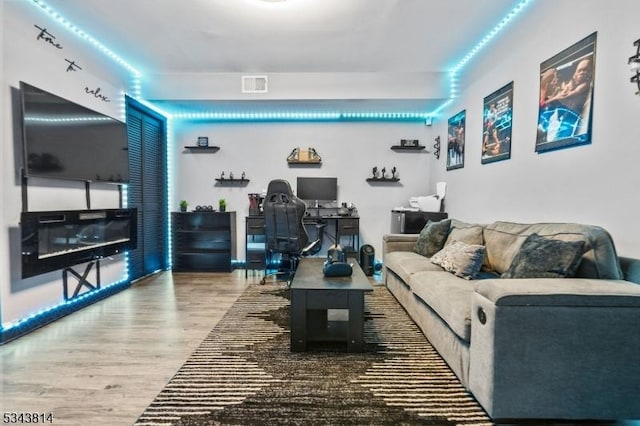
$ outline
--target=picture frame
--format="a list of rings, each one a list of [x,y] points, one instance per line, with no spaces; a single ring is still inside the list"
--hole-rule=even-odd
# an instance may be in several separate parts
[[[462,168],[464,167],[465,145],[466,121],[466,110],[463,110],[448,119],[447,163],[446,167],[447,171]]]
[[[591,143],[593,100],[593,92],[595,77],[597,31],[540,64],[540,76],[539,107],[537,133],[535,151],[539,153],[569,147]]]
[[[202,136],[197,138],[197,146],[200,147],[206,147],[210,144],[209,143],[208,137],[202,137]]]
[[[513,81],[512,81],[484,98],[483,109],[483,129],[482,146],[481,163],[486,164],[511,158],[511,145],[513,110]]]

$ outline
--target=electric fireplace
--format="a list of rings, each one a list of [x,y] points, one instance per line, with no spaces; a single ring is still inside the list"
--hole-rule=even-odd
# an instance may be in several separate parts
[[[75,265],[96,260],[137,248],[137,209],[118,209],[21,212],[22,260],[22,279],[56,270],[60,270]]]

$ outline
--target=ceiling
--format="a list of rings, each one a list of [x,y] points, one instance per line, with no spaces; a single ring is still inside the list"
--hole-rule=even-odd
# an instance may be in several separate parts
[[[265,74],[278,73],[291,76],[315,72],[320,79],[327,74],[337,81],[350,75],[384,76],[381,81],[400,81],[408,75],[434,76],[438,81],[472,49],[476,44],[522,0],[288,0],[284,1],[240,0],[50,0],[50,5],[67,19],[115,52],[157,85],[171,86],[176,78],[189,79],[191,75],[222,76],[257,73]],[[242,101],[247,99],[212,93],[208,98],[195,100],[191,95],[169,94],[150,96],[159,101],[171,101],[185,109],[209,103],[222,109],[225,103]],[[262,100],[278,102],[320,98],[313,95],[294,95]],[[417,96],[403,96],[411,107],[422,99],[429,100],[429,94],[422,93]],[[385,95],[369,95],[365,89],[361,100],[376,98],[378,103],[384,101]],[[434,96],[439,102],[442,95]]]

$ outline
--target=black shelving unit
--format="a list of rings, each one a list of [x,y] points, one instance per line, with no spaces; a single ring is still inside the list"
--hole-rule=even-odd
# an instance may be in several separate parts
[[[216,146],[185,146],[184,148],[191,151],[198,152],[209,152],[214,153],[220,150],[220,147]]]
[[[236,256],[236,212],[221,212],[202,211],[198,212],[172,212],[173,252],[173,272],[228,272],[232,270],[232,261]]]

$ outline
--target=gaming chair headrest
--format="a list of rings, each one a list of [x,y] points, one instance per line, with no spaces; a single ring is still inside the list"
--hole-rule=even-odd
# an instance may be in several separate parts
[[[293,192],[290,185],[288,181],[280,179],[270,181],[268,187],[267,192],[267,196],[276,193],[283,193],[293,197]]]

